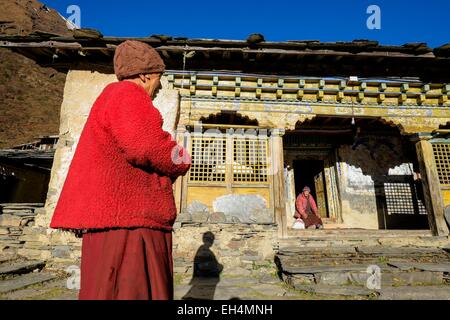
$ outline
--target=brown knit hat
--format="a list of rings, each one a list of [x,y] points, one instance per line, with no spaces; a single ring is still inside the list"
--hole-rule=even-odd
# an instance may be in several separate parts
[[[114,59],[114,67],[115,73],[119,81],[131,76],[134,76],[139,74],[160,73],[165,72],[165,64],[156,50],[146,43],[134,40],[127,40],[119,45],[116,49]]]

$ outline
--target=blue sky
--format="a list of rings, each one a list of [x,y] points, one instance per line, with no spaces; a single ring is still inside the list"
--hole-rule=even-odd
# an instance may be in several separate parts
[[[78,5],[81,11],[81,26],[99,29],[105,36],[132,37],[145,37],[154,34],[165,34],[177,37],[225,39],[245,39],[251,33],[263,33],[267,41],[306,40],[318,40],[326,42],[341,41],[350,41],[354,39],[365,39],[376,40],[383,44],[400,45],[409,42],[426,42],[431,48],[450,42],[450,0],[409,1],[403,0],[375,0],[371,1],[361,0],[319,0],[313,1],[289,0],[214,0],[205,1],[135,0],[122,1],[92,0],[40,0],[50,7],[54,8],[66,17],[71,16],[67,12],[68,5]],[[369,30],[365,24],[369,16],[366,12],[368,5],[378,5],[381,10],[381,30]]]

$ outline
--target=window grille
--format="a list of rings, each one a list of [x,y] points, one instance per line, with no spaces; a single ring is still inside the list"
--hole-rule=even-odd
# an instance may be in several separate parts
[[[191,148],[192,163],[189,176],[191,182],[225,182],[226,160],[226,137],[192,137],[192,150]]]
[[[189,182],[204,182],[225,183],[227,174],[233,175],[229,178],[235,183],[248,184],[268,183],[268,139],[263,139],[256,137],[242,137],[235,135],[228,142],[226,135],[223,136],[192,136],[192,145],[191,150],[192,164],[189,175]],[[230,168],[232,172],[227,173],[227,152],[228,148],[232,148],[232,159],[228,162],[232,162]]]
[[[390,215],[417,214],[427,214],[426,208],[422,202],[417,196],[417,191],[413,183],[384,183],[385,192],[387,209],[387,213]]]
[[[233,161],[233,181],[239,183],[265,183],[268,181],[267,172],[267,139],[247,138],[239,138],[234,140]]]
[[[437,170],[439,178],[441,184],[446,185],[450,185],[450,143],[432,143],[433,148],[436,165]]]

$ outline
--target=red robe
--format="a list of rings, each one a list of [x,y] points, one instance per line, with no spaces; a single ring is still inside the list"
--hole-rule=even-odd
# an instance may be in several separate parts
[[[109,84],[94,103],[82,133],[72,161],[51,222],[51,228],[80,230],[89,230],[83,236],[81,264],[81,280],[79,299],[173,299],[172,228],[176,215],[176,210],[172,187],[172,183],[177,177],[186,173],[191,161],[185,150],[178,146],[169,133],[162,130],[163,120],[160,113],[153,105],[148,93],[137,84],[127,81]]]
[[[302,193],[296,198],[296,212],[294,216],[296,219],[301,218],[304,222],[306,227],[313,225],[322,225],[323,223],[318,212],[317,206],[313,197],[311,194],[307,197]]]

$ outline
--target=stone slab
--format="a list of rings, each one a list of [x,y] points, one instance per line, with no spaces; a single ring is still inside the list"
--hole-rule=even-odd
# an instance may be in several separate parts
[[[368,266],[367,264],[362,265],[352,264],[347,265],[335,266],[288,266],[290,265],[283,266],[283,273],[300,274],[312,274],[328,272],[335,272],[333,273],[340,272],[357,271],[359,272],[367,270]]]
[[[13,263],[13,264],[0,267],[0,275],[21,274],[25,273],[30,272],[36,269],[40,269],[44,267],[45,266],[45,262],[41,261],[29,261],[25,262]]]
[[[405,262],[390,262],[387,264],[402,270],[411,270],[415,269],[419,270],[437,272],[441,272],[450,273],[450,262],[448,263],[425,263]]]
[[[409,286],[397,287],[389,287],[379,290],[380,295],[379,298],[381,300],[450,300],[450,285],[443,285],[441,286],[417,286],[413,287]]]
[[[33,207],[31,208],[39,207],[43,207],[44,205],[44,203],[0,203],[0,207]]]
[[[21,226],[21,222],[22,220],[21,218],[14,215],[8,214],[1,214],[0,217],[0,225],[3,226],[8,226],[17,227]]]
[[[417,272],[382,272],[381,277],[381,286],[404,285],[421,285],[419,284],[438,285],[443,284],[443,276],[442,272],[434,272],[421,271]],[[318,284],[327,285],[348,285],[348,284],[361,286],[365,286],[370,275],[365,272],[323,272],[325,273],[316,274],[316,280]]]
[[[14,259],[14,256],[10,255],[0,255],[0,264],[3,263],[11,261]]]
[[[331,296],[337,295],[338,296],[368,296],[374,292],[364,287],[348,286],[338,286],[316,285],[296,285],[293,287],[297,290],[317,294]]]
[[[285,247],[280,247],[278,254],[283,255],[294,255],[303,254],[312,255],[335,254],[356,254],[356,251],[355,247],[349,246],[324,247],[306,247],[290,246]]]
[[[50,281],[57,278],[57,275],[53,274],[45,273],[31,273],[25,275],[19,276],[8,280],[4,280],[0,282],[0,293],[5,293],[9,292],[28,287],[29,286]]]
[[[443,252],[440,248],[416,247],[405,247],[371,246],[369,247],[361,246],[357,248],[358,253],[365,254],[374,255],[372,254],[381,255],[403,255],[424,254],[442,254]]]

